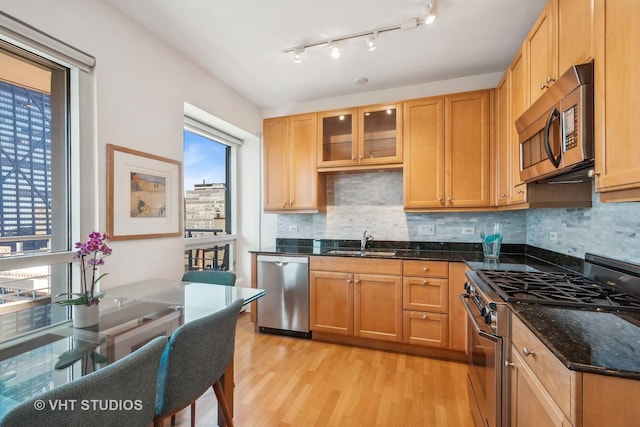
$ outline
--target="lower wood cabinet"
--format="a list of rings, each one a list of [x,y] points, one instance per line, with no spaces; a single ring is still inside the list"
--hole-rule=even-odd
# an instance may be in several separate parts
[[[409,344],[447,349],[449,345],[449,326],[448,313],[449,303],[448,262],[438,261],[407,260],[403,262],[403,306],[404,311],[403,320],[404,335],[403,342]]]
[[[513,314],[511,325],[512,346],[511,351],[512,364],[511,375],[511,404],[512,426],[553,426],[580,425],[582,417],[581,373],[567,369],[536,336]],[[537,415],[530,419],[533,414]]]
[[[386,259],[362,259],[350,257],[312,257],[310,261],[310,318],[312,331],[386,341],[402,342],[402,261]]]
[[[328,257],[319,256],[310,258],[310,323],[314,337],[320,336],[322,340],[332,340],[363,345],[387,342],[394,346],[384,348],[428,354],[450,355],[457,359],[466,350],[467,330],[466,313],[458,296],[464,292],[466,264],[461,262],[344,257]],[[441,350],[453,350],[457,353],[436,353]],[[357,341],[360,337],[370,341]]]

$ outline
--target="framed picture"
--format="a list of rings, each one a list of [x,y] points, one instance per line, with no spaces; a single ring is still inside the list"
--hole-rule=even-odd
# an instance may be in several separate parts
[[[107,202],[108,208],[107,227],[111,240],[123,240],[181,236],[182,232],[181,198],[182,194],[182,166],[181,162],[114,145],[107,144],[108,162],[108,195]]]

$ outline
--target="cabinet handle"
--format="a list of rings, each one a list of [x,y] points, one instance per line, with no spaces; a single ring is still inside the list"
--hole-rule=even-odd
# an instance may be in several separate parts
[[[546,83],[550,83],[555,81],[556,79],[554,77],[550,76],[548,76],[546,80]]]
[[[448,197],[447,200],[449,203],[452,203],[452,198],[450,197]]]
[[[600,172],[595,170],[589,170],[588,172],[588,176],[591,178],[598,177],[600,176]]]
[[[504,362],[505,367],[515,367],[515,363],[507,361]]]
[[[522,352],[524,355],[525,356],[535,355],[536,354],[534,350],[523,347]]]
[[[540,86],[540,90],[543,90],[549,87],[548,85],[542,84]]]
[[[363,158],[363,155],[360,155],[359,158],[361,160],[363,160],[364,156]]]
[[[425,272],[428,271],[428,267],[423,267],[423,271]]]
[[[428,281],[427,280],[423,280],[422,284],[425,285],[427,285]]]
[[[354,155],[352,155],[352,161],[355,161],[356,160],[356,156]]]
[[[426,315],[423,314],[421,318],[423,319],[421,320],[426,320]]]
[[[503,194],[502,193],[501,198],[506,198],[507,196],[507,194]]]
[[[286,208],[287,204],[287,202],[283,202],[283,208]]]
[[[355,284],[359,284],[360,282],[360,280],[355,280],[354,282]]]
[[[351,284],[351,280],[349,279],[347,279],[346,283],[349,284]]]
[[[437,201],[438,199],[438,202],[442,202],[441,203],[443,202],[443,198],[442,197],[438,197]]]
[[[517,193],[520,194],[524,194],[524,190],[518,190]]]

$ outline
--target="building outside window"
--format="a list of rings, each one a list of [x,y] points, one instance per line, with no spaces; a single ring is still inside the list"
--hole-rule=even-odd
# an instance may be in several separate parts
[[[54,303],[56,295],[71,291],[79,270],[72,261],[72,242],[80,239],[79,204],[80,189],[94,184],[94,179],[81,173],[87,168],[93,168],[86,160],[92,158],[92,140],[88,140],[81,154],[79,141],[82,135],[93,135],[90,108],[80,109],[80,99],[90,101],[91,70],[94,64],[93,58],[4,15],[0,19],[0,343],[70,319],[69,309]]]
[[[184,160],[183,164],[184,212],[185,235],[187,243],[185,250],[185,270],[199,270],[203,269],[226,270],[233,270],[233,247],[235,243],[235,236],[233,232],[233,182],[234,146],[224,142],[224,135],[202,123],[186,119],[184,134]]]

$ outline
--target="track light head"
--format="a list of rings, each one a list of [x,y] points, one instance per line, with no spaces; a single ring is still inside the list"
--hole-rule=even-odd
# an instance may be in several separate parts
[[[424,17],[424,22],[427,26],[431,24],[435,21],[436,17],[434,10],[436,0],[429,0],[428,2],[423,9]]]
[[[370,52],[375,50],[377,48],[377,44],[376,44],[378,36],[378,32],[377,31],[367,36],[367,41],[368,49]]]
[[[302,61],[302,54],[303,54],[305,50],[303,47],[299,47],[294,49],[293,62],[296,63],[301,63]]]
[[[331,54],[332,58],[336,59],[340,57],[340,50],[338,44],[335,42],[330,42],[329,41],[328,46],[331,50]]]

